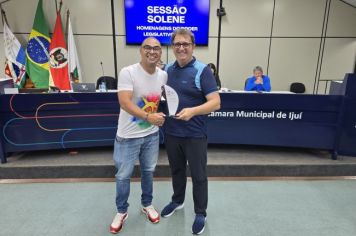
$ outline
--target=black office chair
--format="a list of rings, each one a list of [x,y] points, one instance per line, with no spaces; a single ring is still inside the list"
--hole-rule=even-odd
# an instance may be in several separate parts
[[[303,83],[295,82],[291,84],[290,87],[290,91],[296,93],[304,93],[305,91],[305,85]]]
[[[244,86],[244,90],[246,90],[246,86],[249,78],[248,77],[245,81]]]
[[[96,84],[96,89],[99,89],[99,85],[103,82],[105,82],[106,86],[106,89],[117,89],[117,81],[114,77],[108,76],[102,76],[98,78]]]

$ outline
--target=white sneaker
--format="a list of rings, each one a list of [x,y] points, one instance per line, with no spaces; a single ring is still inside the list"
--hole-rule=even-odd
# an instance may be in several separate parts
[[[151,204],[150,206],[144,207],[142,208],[142,212],[146,214],[147,218],[153,223],[154,223],[154,224],[159,222],[160,220],[160,216],[159,214]]]
[[[117,213],[114,218],[112,224],[110,226],[110,232],[114,234],[115,234],[119,233],[122,229],[124,224],[124,222],[128,217],[128,213],[120,214],[122,213]]]

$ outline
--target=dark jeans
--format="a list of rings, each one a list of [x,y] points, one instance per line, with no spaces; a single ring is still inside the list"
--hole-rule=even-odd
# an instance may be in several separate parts
[[[183,138],[167,135],[165,137],[165,144],[171,170],[173,189],[174,193],[172,197],[172,201],[180,204],[184,202],[187,179],[186,173],[187,161],[189,163],[193,186],[193,191],[194,209],[196,214],[202,214],[206,217],[206,212],[208,200],[208,184],[206,171],[207,163],[207,138]]]

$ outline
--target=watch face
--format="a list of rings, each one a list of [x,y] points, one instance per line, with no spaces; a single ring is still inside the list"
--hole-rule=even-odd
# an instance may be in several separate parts
[[[32,38],[29,40],[27,48],[27,53],[30,59],[34,62],[39,64],[43,64],[48,62],[49,60],[49,56],[48,54],[50,42],[45,38],[41,36],[37,36]]]

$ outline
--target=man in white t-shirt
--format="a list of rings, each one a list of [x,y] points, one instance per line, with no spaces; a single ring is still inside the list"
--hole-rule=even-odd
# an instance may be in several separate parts
[[[116,204],[118,213],[115,216],[110,228],[110,233],[118,233],[122,229],[124,222],[128,216],[128,199],[130,191],[130,180],[135,164],[136,160],[139,160],[141,172],[141,185],[142,193],[141,197],[142,211],[152,223],[157,223],[161,220],[159,214],[152,205],[153,181],[153,174],[157,161],[159,149],[159,130],[158,126],[162,126],[165,120],[163,113],[158,113],[161,91],[161,86],[167,83],[167,74],[156,66],[160,60],[162,52],[161,46],[159,42],[156,38],[150,37],[144,40],[140,48],[141,61],[137,63],[124,68],[120,71],[118,82],[118,95],[120,106],[120,112],[117,133],[114,148],[114,153],[113,158],[117,169],[116,178]]]

